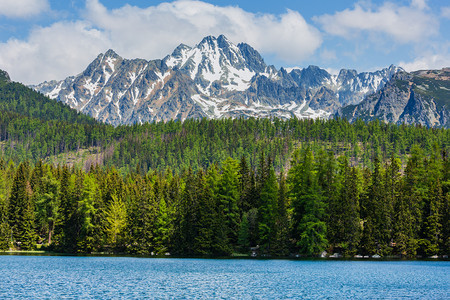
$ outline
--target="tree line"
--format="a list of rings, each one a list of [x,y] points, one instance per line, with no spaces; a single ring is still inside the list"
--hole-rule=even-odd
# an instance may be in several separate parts
[[[38,162],[33,164],[0,161],[0,249],[46,249],[60,252],[79,253],[106,252],[115,253],[196,256],[206,255],[223,256],[254,251],[259,255],[282,256],[316,256],[325,251],[350,257],[357,255],[401,256],[406,257],[444,255],[449,253],[449,235],[450,165],[447,151],[435,144],[428,156],[419,145],[413,145],[405,164],[394,155],[383,162],[374,156],[373,168],[350,164],[349,157],[320,149],[315,152],[309,144],[296,149],[291,156],[288,168],[276,173],[273,157],[260,153],[254,167],[243,155],[239,161],[229,157],[219,163],[212,163],[206,168],[188,168],[177,173],[170,169],[144,171],[141,166],[123,176],[115,168],[93,167],[88,171]]]

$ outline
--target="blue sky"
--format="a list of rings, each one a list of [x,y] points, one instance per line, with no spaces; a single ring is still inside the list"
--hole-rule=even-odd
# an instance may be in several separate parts
[[[99,54],[111,48],[124,58],[161,59],[181,43],[193,46],[205,36],[224,34],[234,43],[246,42],[260,52],[267,63],[280,67],[304,67],[314,64],[335,73],[342,68],[351,68],[360,71],[368,71],[382,68],[393,64],[401,66],[409,71],[421,69],[434,69],[450,66],[450,2],[446,0],[401,0],[397,1],[361,0],[318,0],[236,1],[232,0],[202,1],[180,0],[176,1],[110,0],[0,0],[0,69],[6,70],[14,80],[30,84],[40,83],[45,80],[60,79],[79,73]]]

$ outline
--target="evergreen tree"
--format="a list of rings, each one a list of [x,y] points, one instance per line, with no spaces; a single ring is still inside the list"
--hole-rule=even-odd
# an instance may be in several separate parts
[[[271,248],[273,255],[280,256],[287,256],[289,253],[289,222],[288,205],[289,207],[287,191],[286,180],[284,176],[284,172],[282,171],[279,176],[279,187],[278,191],[276,212],[275,227],[275,233],[274,242]]]
[[[54,231],[55,227],[60,219],[60,211],[59,192],[60,188],[59,183],[50,170],[47,170],[45,176],[39,179],[41,181],[40,185],[39,194],[37,198],[36,206],[37,214],[37,219],[41,228],[46,232],[48,246],[52,244],[52,238]]]
[[[329,222],[327,227],[329,234],[331,247],[332,246],[336,249],[333,249],[346,255],[355,255],[359,243],[360,235],[359,200],[359,184],[356,169],[350,167],[347,157],[340,157],[339,177],[342,182],[339,184],[339,188],[336,192],[337,196],[329,203]]]
[[[430,256],[437,255],[440,251],[439,247],[442,243],[442,232],[441,215],[443,199],[442,190],[439,178],[437,180],[433,185],[431,189],[430,199],[425,219],[423,228],[424,232],[424,239],[421,239],[422,248],[425,255]]]
[[[155,252],[160,255],[164,254],[169,251],[170,243],[171,238],[173,233],[173,224],[172,213],[166,202],[163,196],[160,200],[158,209],[158,213],[156,218],[155,231],[155,235],[154,239],[155,243]]]
[[[81,223],[81,227],[79,239],[77,243],[78,249],[80,251],[89,253],[94,251],[99,248],[98,241],[99,243],[98,229],[99,231],[98,224],[94,223],[95,214],[96,214],[98,210],[96,201],[99,191],[98,186],[94,179],[91,175],[85,174],[83,184],[83,189],[82,196],[78,204],[78,213]]]
[[[117,248],[123,240],[123,232],[126,227],[127,215],[126,207],[124,203],[117,195],[113,194],[107,210],[105,214],[107,227],[105,229],[106,234],[108,243],[115,248]]]
[[[295,157],[291,164],[292,166],[290,174],[290,189],[291,201],[293,208],[293,233],[301,253],[308,255],[318,255],[325,249],[328,243],[326,238],[327,230],[325,222],[323,221],[325,210],[325,205],[323,197],[320,192],[319,187],[314,169],[314,159],[311,151],[308,147],[299,155]]]
[[[27,163],[21,163],[18,167],[14,176],[11,191],[8,208],[8,215],[9,225],[11,229],[11,235],[14,242],[22,249],[27,250],[31,249],[34,245],[36,238],[34,227],[34,205],[31,199],[31,188],[28,181],[29,168]]]
[[[248,217],[248,212],[243,214],[240,225],[238,235],[238,251],[241,253],[245,253],[249,252],[250,246],[250,228]]]
[[[262,247],[262,251],[269,253],[271,252],[271,245],[274,241],[275,235],[275,227],[277,208],[277,195],[278,191],[275,173],[272,167],[269,166],[269,172],[265,181],[261,189],[260,200],[260,205],[258,210],[259,216],[259,222],[258,227],[259,231],[260,245]],[[271,164],[270,158],[267,164]]]
[[[55,229],[55,233],[60,243],[59,247],[61,251],[73,252],[76,248],[78,227],[77,210],[78,199],[74,196],[81,190],[82,182],[82,177],[74,174],[71,174],[67,166],[63,166],[60,181],[60,186],[59,197],[60,207],[59,220],[56,225]]]
[[[237,234],[239,226],[239,210],[237,204],[239,197],[239,165],[237,161],[230,158],[227,158],[223,164],[222,170],[222,174],[218,183],[218,191],[217,195],[219,203],[219,210],[223,212],[225,221],[225,226],[229,242],[233,245],[235,245],[237,241]]]

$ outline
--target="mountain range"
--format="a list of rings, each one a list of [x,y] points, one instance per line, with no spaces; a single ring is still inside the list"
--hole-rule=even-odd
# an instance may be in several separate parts
[[[328,118],[335,115],[349,115],[344,108],[350,105],[360,105],[366,97],[380,92],[396,73],[404,71],[395,65],[378,71],[358,73],[354,70],[342,69],[336,76],[316,66],[312,66],[302,69],[277,69],[266,64],[260,54],[248,44],[242,43],[234,45],[224,35],[218,37],[209,36],[193,47],[181,44],[169,55],[162,59],[153,60],[135,59],[124,59],[112,50],[98,56],[83,72],[60,81],[51,81],[32,86],[36,90],[52,98],[65,103],[76,109],[101,121],[114,125],[173,120],[184,120],[188,118],[260,117],[301,118]]]
[[[361,103],[344,107],[338,111],[337,115],[346,118],[352,122],[359,118],[368,121],[376,119],[397,124],[420,124],[429,127],[439,127],[450,128],[450,68],[444,68],[441,70],[430,70],[408,73],[401,71],[395,74],[385,85],[385,86],[375,93],[366,97]]]

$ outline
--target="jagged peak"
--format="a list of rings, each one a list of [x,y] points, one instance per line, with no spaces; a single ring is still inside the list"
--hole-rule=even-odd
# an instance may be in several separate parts
[[[224,35],[222,34],[218,36],[217,39],[218,41],[222,41],[227,42],[229,43],[229,39]]]
[[[0,82],[10,82],[11,80],[9,74],[5,71],[0,69]]]
[[[313,65],[309,65],[308,67],[303,70],[324,70],[319,67],[314,65]]]
[[[104,56],[107,57],[117,57],[119,56],[113,49],[109,49],[105,52]]]
[[[217,37],[210,35],[203,38],[201,42],[196,47],[201,49],[201,48],[205,47],[214,48],[218,47],[222,49],[228,49],[233,47],[237,47],[224,35],[222,34]]]
[[[191,47],[185,44],[181,43],[174,49],[171,55],[172,56],[176,57],[181,55],[184,51],[188,51],[192,49]]]
[[[199,42],[198,46],[206,44],[211,45],[213,45],[217,40],[217,38],[215,36],[209,35],[205,37],[204,37],[200,43]]]

